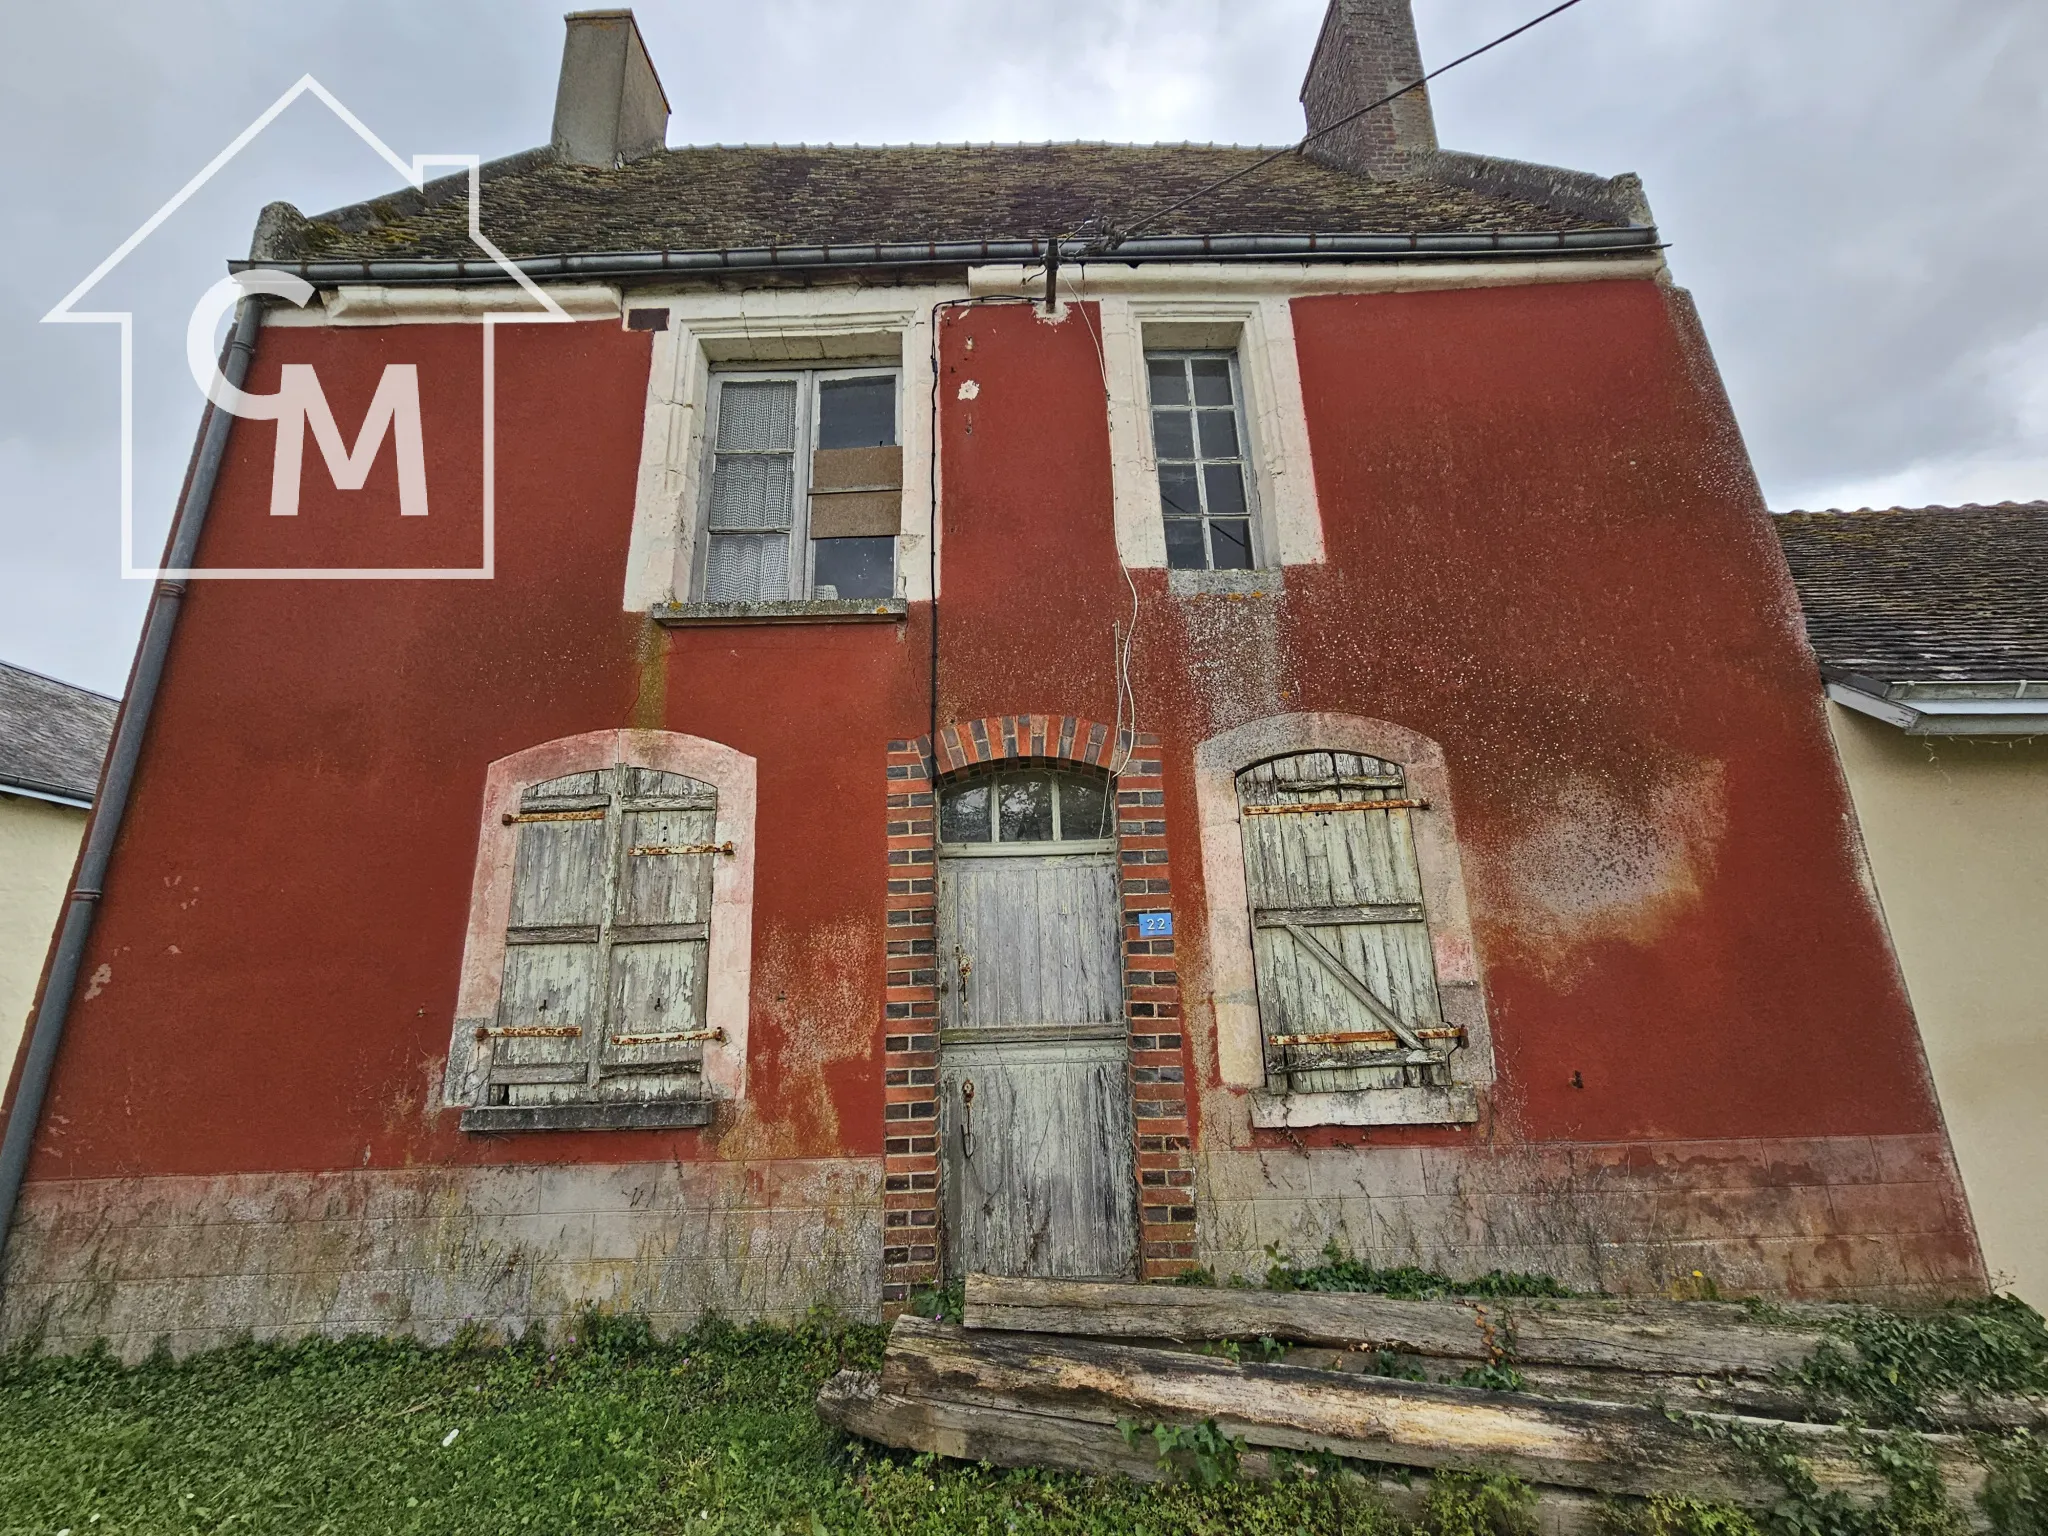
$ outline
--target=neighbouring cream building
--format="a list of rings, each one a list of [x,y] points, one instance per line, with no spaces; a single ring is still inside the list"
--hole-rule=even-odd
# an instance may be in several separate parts
[[[1823,676],[1830,719],[1878,891],[1913,1003],[1991,1277],[2039,1306],[2048,1305],[2048,1189],[2039,1160],[2048,1124],[2048,503],[2018,504],[1786,514],[1776,520]]]
[[[118,703],[110,698],[0,662],[0,1059],[11,1068],[93,798]]]

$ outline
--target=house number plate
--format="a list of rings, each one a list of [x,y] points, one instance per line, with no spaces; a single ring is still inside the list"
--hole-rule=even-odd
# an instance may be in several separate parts
[[[1142,912],[1137,915],[1138,930],[1141,937],[1170,937],[1173,933],[1173,922],[1172,913],[1165,911]]]

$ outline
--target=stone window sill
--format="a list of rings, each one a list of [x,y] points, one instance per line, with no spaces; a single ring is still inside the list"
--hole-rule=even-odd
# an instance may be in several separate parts
[[[1322,1126],[1374,1126],[1467,1124],[1478,1120],[1477,1093],[1470,1085],[1454,1085],[1447,1087],[1390,1088],[1341,1092],[1282,1094],[1258,1093],[1252,1094],[1252,1124],[1259,1129],[1295,1129]]]
[[[689,1128],[709,1125],[714,1107],[710,1100],[670,1100],[650,1102],[567,1103],[511,1106],[472,1106],[462,1109],[461,1130],[480,1133],[528,1131]]]
[[[906,617],[908,606],[906,600],[893,598],[817,600],[743,603],[658,603],[649,614],[657,622],[668,626],[835,623],[900,621]]]
[[[1275,597],[1284,595],[1284,575],[1280,568],[1250,570],[1206,570],[1168,569],[1168,594],[1178,596]]]

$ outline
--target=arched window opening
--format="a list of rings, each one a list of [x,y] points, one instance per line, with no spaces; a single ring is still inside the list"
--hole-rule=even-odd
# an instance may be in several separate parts
[[[1020,852],[1033,847],[1109,844],[1117,832],[1112,784],[1107,775],[1073,769],[1008,768],[961,778],[940,786],[939,841],[948,853]]]

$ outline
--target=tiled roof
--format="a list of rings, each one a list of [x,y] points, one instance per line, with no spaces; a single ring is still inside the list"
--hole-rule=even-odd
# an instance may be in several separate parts
[[[1072,233],[1096,219],[1128,231],[1143,215],[1254,163],[1270,151],[1238,146],[1069,144],[1019,145],[689,147],[664,150],[610,170],[566,164],[539,150],[485,168],[481,227],[512,258],[596,252],[718,250],[773,246],[1035,238]],[[1374,181],[1294,153],[1142,229],[1148,235],[1363,233],[1429,234],[1539,232],[1619,226],[1619,221],[1589,220],[1537,202],[1414,178]],[[270,254],[315,259],[459,258],[468,256],[466,178],[427,195],[405,192],[317,217],[298,232],[297,249]]]
[[[118,708],[117,700],[0,662],[0,790],[12,787],[87,801],[93,799]]]
[[[2048,502],[1790,513],[1773,518],[1802,602],[1809,639],[1821,663],[1885,682],[2048,679]]]

